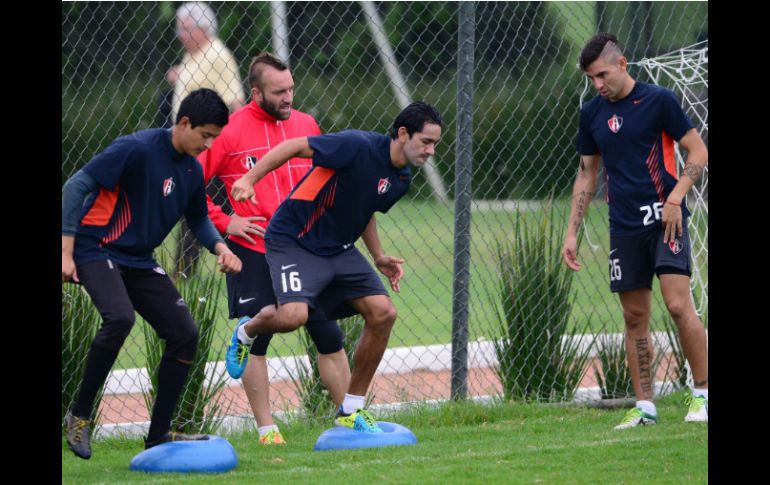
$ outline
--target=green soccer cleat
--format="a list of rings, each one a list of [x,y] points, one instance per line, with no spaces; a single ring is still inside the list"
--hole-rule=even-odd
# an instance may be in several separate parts
[[[621,423],[614,428],[617,430],[630,428],[642,425],[653,425],[657,423],[657,416],[643,412],[640,408],[634,407],[627,412]]]
[[[690,395],[685,400],[685,404],[689,404],[688,412],[685,418],[685,422],[708,422],[708,400],[702,396],[694,396]]]
[[[279,431],[273,429],[264,435],[259,438],[259,443],[263,445],[285,445],[286,442]]]
[[[369,411],[362,409],[357,409],[354,413],[347,415],[342,412],[342,406],[340,406],[335,421],[335,425],[355,429],[353,430],[369,433],[383,433],[384,431],[380,428],[375,419]]]

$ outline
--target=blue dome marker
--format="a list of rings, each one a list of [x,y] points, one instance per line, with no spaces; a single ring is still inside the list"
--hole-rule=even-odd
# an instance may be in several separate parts
[[[209,435],[209,440],[193,441],[182,441],[170,442],[155,446],[136,455],[130,462],[130,470],[154,473],[174,472],[185,473],[222,473],[233,469],[237,464],[237,455],[231,444],[225,439],[219,436]]]
[[[322,451],[338,449],[373,448],[377,447],[392,446],[413,445],[417,443],[417,439],[413,433],[407,428],[401,425],[394,423],[378,421],[379,426],[383,429],[384,433],[368,433],[354,430],[350,428],[342,427],[337,427],[326,430],[319,437],[314,447],[314,451]]]

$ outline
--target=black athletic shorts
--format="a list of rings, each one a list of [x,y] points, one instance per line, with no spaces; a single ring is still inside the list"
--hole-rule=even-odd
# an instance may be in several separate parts
[[[228,297],[229,319],[238,318],[242,316],[255,316],[264,306],[274,305],[276,301],[269,270],[264,254],[228,240],[227,244],[230,249],[242,262],[242,271],[238,273],[226,273],[226,280]]]
[[[347,303],[351,300],[372,295],[389,295],[376,272],[354,245],[341,253],[330,256],[319,256],[308,251],[297,243],[292,241],[269,239],[266,243],[266,257],[270,268],[274,291],[281,304],[297,301],[305,302],[316,311],[322,312],[329,318],[343,318],[359,313]]]
[[[228,240],[227,243],[232,252],[241,259],[243,265],[240,273],[226,273],[226,280],[228,296],[229,315],[231,319],[247,316],[253,317],[266,305],[275,305],[277,301],[273,289],[268,265],[264,254]],[[330,354],[342,349],[344,337],[337,322],[326,318],[322,312],[311,311],[305,328],[321,354]],[[250,353],[254,355],[265,356],[272,334],[263,334],[258,336],[252,345]]]
[[[673,242],[663,243],[664,230],[663,226],[638,235],[623,237],[611,237],[609,259],[610,288],[612,292],[619,292],[643,288],[652,288],[653,274],[678,274],[691,276],[691,267],[690,258],[691,250],[686,219],[683,223],[683,233],[681,237],[677,236]]]

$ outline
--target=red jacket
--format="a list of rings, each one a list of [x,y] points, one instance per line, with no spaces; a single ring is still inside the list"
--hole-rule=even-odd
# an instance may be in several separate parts
[[[221,180],[226,188],[229,201],[235,213],[242,217],[253,216],[264,216],[267,220],[257,224],[267,226],[270,219],[280,204],[312,166],[312,160],[303,158],[294,158],[268,174],[254,186],[257,205],[250,201],[238,202],[232,198],[231,189],[234,182],[243,175],[269,151],[283,141],[292,138],[317,135],[321,133],[314,117],[293,109],[289,120],[279,121],[264,112],[254,101],[231,115],[228,123],[212,144],[211,148],[201,153],[198,158],[203,168],[205,184],[215,176]],[[220,233],[225,233],[231,218],[207,196],[209,216]],[[253,236],[255,245],[240,237],[229,235],[232,241],[253,250],[265,253],[264,238]]]

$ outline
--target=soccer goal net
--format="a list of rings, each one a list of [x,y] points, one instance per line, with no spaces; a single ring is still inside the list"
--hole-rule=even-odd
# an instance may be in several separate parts
[[[683,108],[695,125],[704,141],[708,146],[708,40],[668,53],[651,58],[645,58],[636,63],[650,79],[654,83],[674,90],[680,98]],[[706,167],[701,179],[687,195],[687,203],[691,213],[689,228],[692,248],[693,268],[691,286],[697,313],[702,316],[708,311],[708,167]],[[677,165],[680,175],[684,165],[684,160],[677,144],[676,151]]]

